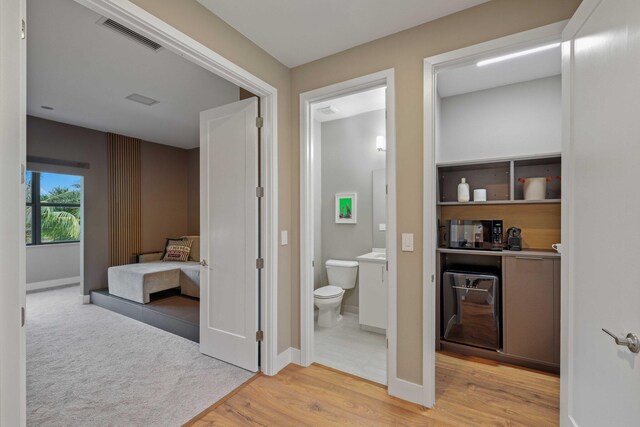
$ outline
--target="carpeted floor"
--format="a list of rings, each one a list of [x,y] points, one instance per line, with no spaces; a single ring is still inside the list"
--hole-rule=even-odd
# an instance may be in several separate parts
[[[27,294],[27,422],[29,426],[92,426],[179,426],[249,379],[252,373],[201,354],[196,343],[93,305],[80,305],[78,286]]]

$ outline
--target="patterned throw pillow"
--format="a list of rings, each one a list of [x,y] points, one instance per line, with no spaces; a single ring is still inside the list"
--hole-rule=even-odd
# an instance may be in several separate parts
[[[167,239],[167,243],[165,249],[165,253],[163,257],[163,261],[182,262],[187,262],[189,255],[191,249],[192,241],[188,240],[175,240]]]

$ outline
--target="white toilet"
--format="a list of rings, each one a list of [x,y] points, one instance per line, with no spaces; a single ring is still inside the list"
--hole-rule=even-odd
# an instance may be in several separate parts
[[[355,287],[358,269],[358,261],[327,260],[325,266],[328,277],[329,285],[319,288],[314,291],[314,305],[319,308],[318,325],[322,327],[332,327],[336,325],[340,317],[340,308],[345,289],[351,289]]]

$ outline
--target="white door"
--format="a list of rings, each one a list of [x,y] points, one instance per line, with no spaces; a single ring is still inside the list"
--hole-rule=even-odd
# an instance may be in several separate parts
[[[201,269],[200,330],[200,350],[205,354],[254,372],[258,371],[258,345],[255,334],[258,330],[259,278],[256,261],[259,256],[258,199],[255,194],[258,183],[258,130],[256,126],[258,112],[256,97],[202,112],[200,118],[201,135],[200,139],[201,227],[201,255],[205,265]]]
[[[0,248],[0,426],[22,426],[26,424],[25,337],[22,309],[25,305],[25,209],[24,186],[21,177],[21,166],[26,165],[26,37],[22,36],[21,24],[26,18],[25,0],[0,0],[0,201],[0,234],[2,241]]]
[[[563,85],[566,104],[564,123],[566,135],[564,149],[568,163],[563,166],[563,194],[568,202],[563,214],[563,231],[566,245],[563,251],[563,289],[564,306],[563,321],[570,333],[563,337],[562,406],[561,421],[566,425],[577,425],[582,427],[636,425],[640,422],[640,354],[631,351],[603,332],[603,327],[625,340],[628,333],[640,334],[640,203],[637,175],[640,163],[640,0],[585,0],[565,30],[563,56]]]

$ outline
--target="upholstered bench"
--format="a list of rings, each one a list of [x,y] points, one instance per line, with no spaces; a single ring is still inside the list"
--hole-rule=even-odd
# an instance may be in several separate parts
[[[200,265],[197,261],[199,257],[199,238],[195,236],[187,236],[193,243],[191,261],[183,262],[161,262],[162,253],[143,254],[138,257],[139,263],[110,267],[108,271],[108,286],[110,294],[133,301],[145,304],[150,302],[150,294],[157,292],[174,288],[180,288],[182,294],[194,297],[199,297],[200,291]]]

